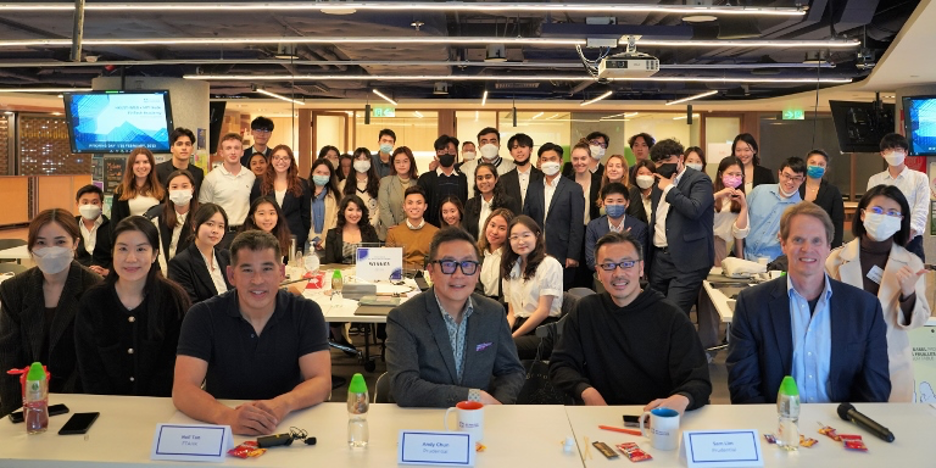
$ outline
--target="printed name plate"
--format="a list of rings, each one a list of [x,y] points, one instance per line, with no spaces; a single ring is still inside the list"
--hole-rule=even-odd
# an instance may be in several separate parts
[[[398,452],[398,464],[407,465],[435,465],[471,467],[475,465],[475,442],[472,435],[466,432],[444,431],[415,431],[401,430],[399,435]]]
[[[356,251],[356,263],[355,276],[360,280],[373,282],[376,281],[401,281],[403,278],[403,264],[402,257],[403,249],[399,247],[391,247],[375,248],[359,247]]]
[[[225,458],[226,451],[233,447],[232,435],[230,426],[191,424],[158,424],[155,433],[151,453],[151,460],[223,462]]]
[[[760,440],[758,430],[723,430],[719,431],[684,431],[680,456],[685,459],[688,468],[712,467],[717,468],[764,467],[764,462],[761,452]]]

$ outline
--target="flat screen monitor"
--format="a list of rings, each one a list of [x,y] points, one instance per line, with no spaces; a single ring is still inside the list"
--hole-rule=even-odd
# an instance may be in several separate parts
[[[137,147],[144,147],[155,153],[170,153],[169,132],[172,127],[172,117],[170,105],[169,92],[164,90],[148,91],[99,91],[65,94],[64,101],[72,153],[128,153]]]
[[[879,144],[884,135],[895,131],[894,110],[894,105],[870,102],[829,101],[835,127],[841,151],[845,153],[856,152],[879,152]]]
[[[910,155],[919,156],[929,156],[936,155],[936,96],[911,96],[903,98],[903,104],[905,129],[910,145]]]

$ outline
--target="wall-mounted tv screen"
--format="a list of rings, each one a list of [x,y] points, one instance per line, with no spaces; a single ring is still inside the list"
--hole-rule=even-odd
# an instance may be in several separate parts
[[[65,94],[64,101],[72,153],[128,153],[136,147],[145,147],[155,153],[170,153],[170,148],[168,138],[172,123],[169,92],[164,90],[148,91],[99,91]]]
[[[884,135],[895,132],[894,105],[871,102],[830,101],[829,102],[835,128],[841,151],[845,153],[854,152],[879,152],[879,144]]]
[[[910,155],[930,156],[936,155],[936,96],[911,96],[903,98],[903,107],[906,133],[910,144]]]

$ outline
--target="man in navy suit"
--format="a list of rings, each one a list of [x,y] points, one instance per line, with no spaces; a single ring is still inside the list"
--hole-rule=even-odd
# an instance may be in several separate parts
[[[704,173],[685,166],[683,146],[675,140],[667,139],[656,143],[650,150],[650,157],[657,166],[657,183],[651,192],[650,247],[648,251],[650,270],[648,275],[650,286],[662,293],[688,315],[697,298],[703,281],[714,263],[714,198],[712,180]]]
[[[628,207],[629,193],[628,188],[620,183],[610,183],[601,188],[599,196],[607,214],[590,221],[586,228],[585,249],[586,264],[591,271],[595,271],[595,248],[598,240],[606,234],[612,231],[617,232],[629,232],[640,245],[643,252],[647,251],[647,224],[633,217],[626,216],[626,211]]]
[[[802,202],[788,208],[782,216],[780,227],[781,247],[789,262],[788,275],[743,291],[739,296],[731,327],[727,363],[729,388],[732,403],[773,403],[784,375],[793,375],[803,403],[844,402],[887,402],[891,388],[888,365],[886,330],[881,305],[875,296],[862,290],[829,278],[824,269],[834,232],[831,218],[823,209],[811,202]]]
[[[575,270],[579,263],[577,259],[581,252],[585,228],[582,221],[585,205],[584,196],[581,186],[572,180],[562,177],[560,173],[563,149],[559,146],[549,142],[539,147],[538,156],[543,178],[530,182],[523,207],[523,214],[529,216],[543,228],[547,253],[563,263],[563,283],[566,290],[572,286]]]

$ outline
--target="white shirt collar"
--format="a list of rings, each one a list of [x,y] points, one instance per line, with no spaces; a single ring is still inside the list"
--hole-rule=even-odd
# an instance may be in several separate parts
[[[559,185],[559,181],[562,176],[557,174],[558,175],[554,178],[552,182],[549,182],[548,178],[544,176],[543,178],[544,186],[555,188]]]
[[[451,176],[445,175],[445,174],[441,166],[439,166],[436,170],[436,174],[439,176],[444,176],[448,177],[455,176],[459,175],[459,174],[458,170],[453,167],[453,171]]]
[[[409,219],[406,219],[405,222],[407,226],[409,229],[414,230],[418,230],[424,227],[425,223],[425,219],[423,218],[418,226],[415,226],[410,223]]]

